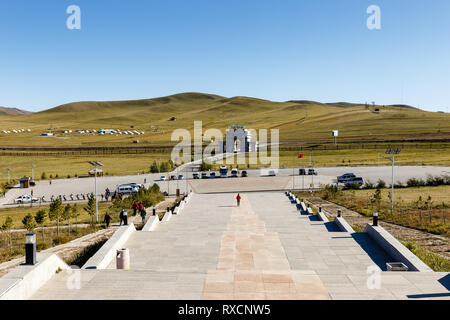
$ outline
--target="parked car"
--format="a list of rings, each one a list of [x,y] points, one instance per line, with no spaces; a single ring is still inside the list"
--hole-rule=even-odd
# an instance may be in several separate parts
[[[204,179],[208,179],[209,178],[206,172],[202,172],[201,174],[201,178]]]
[[[166,176],[161,176],[160,179],[162,181],[166,181]]]
[[[231,170],[231,177],[238,177],[238,169],[235,168]]]
[[[135,185],[129,184],[125,184],[123,185],[119,185],[117,188],[117,193],[120,194],[124,195],[125,194],[133,194],[138,192],[140,188],[138,185],[134,184]]]
[[[299,171],[299,175],[306,175],[306,170],[304,168],[300,168]]]
[[[193,173],[193,179],[199,179],[199,174],[197,173]]]
[[[35,202],[39,201],[39,199],[35,197],[33,197],[29,195],[24,195],[20,196],[14,200],[14,203],[19,204],[26,203]]]
[[[308,169],[308,175],[317,175],[317,170],[316,172],[313,168],[309,168],[311,169]]]
[[[181,174],[179,175],[178,176],[178,180],[183,180],[184,176]]]
[[[245,171],[245,170],[241,172],[241,177],[247,177],[248,176],[247,171]]]
[[[356,175],[353,173],[347,173],[343,175],[337,177],[337,182],[339,183],[343,183],[352,178],[356,178]]]
[[[271,176],[276,176],[275,170],[270,170],[268,175]]]
[[[360,186],[364,185],[365,182],[363,178],[361,177],[354,177],[352,178],[351,178],[346,181],[345,182],[345,186],[356,184]]]
[[[170,180],[176,180],[176,176],[175,175],[171,175],[170,178]]]
[[[210,171],[210,178],[216,178],[216,174],[213,170],[211,173]]]

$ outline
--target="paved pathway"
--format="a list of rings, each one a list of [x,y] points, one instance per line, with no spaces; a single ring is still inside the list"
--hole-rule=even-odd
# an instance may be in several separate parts
[[[233,194],[196,194],[181,214],[160,225],[154,232],[135,232],[124,246],[130,248],[131,270],[114,270],[114,260],[106,270],[81,270],[81,289],[68,290],[67,284],[73,275],[65,271],[55,275],[33,298],[38,299],[355,299],[449,298],[450,279],[447,273],[422,273],[408,272],[398,273],[380,272],[381,282],[379,289],[371,290],[367,288],[367,268],[384,269],[389,257],[367,237],[362,234],[353,235],[337,231],[333,224],[317,221],[313,217],[299,215],[283,193],[244,193],[240,208],[236,207]]]

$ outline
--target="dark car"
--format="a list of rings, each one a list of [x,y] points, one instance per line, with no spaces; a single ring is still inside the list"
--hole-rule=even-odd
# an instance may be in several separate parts
[[[199,179],[199,174],[197,173],[193,173],[193,179]]]
[[[206,172],[202,172],[201,174],[201,178],[204,179],[208,179],[209,178]]]
[[[299,171],[299,175],[306,175],[306,170],[304,168],[300,168]]]
[[[245,171],[245,170],[241,172],[241,177],[247,177],[248,176],[247,171]]]
[[[214,172],[210,172],[210,178],[216,178],[216,173]]]
[[[350,179],[355,178],[356,178],[356,175],[353,173],[347,173],[343,175],[337,177],[337,182],[340,183],[342,182],[343,183]]]
[[[317,171],[313,170],[315,169],[310,168],[308,171],[308,175],[317,175]]]

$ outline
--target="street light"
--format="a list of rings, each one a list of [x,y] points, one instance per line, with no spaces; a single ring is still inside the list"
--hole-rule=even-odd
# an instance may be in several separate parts
[[[388,148],[385,153],[387,154],[391,154],[391,157],[379,156],[380,157],[388,160],[391,161],[392,165],[392,174],[391,193],[391,213],[393,213],[394,205],[394,173],[395,159],[395,155],[400,153],[402,149],[398,148]]]
[[[88,161],[90,164],[94,166],[94,174],[95,192],[96,210],[96,222],[98,222],[98,205],[97,188],[97,166],[99,166],[103,167],[103,164],[97,161]]]

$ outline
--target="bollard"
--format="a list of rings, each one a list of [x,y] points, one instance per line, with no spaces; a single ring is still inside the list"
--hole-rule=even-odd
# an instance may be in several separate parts
[[[338,209],[337,212],[337,216],[340,217],[341,217],[341,209]]]
[[[310,208],[310,203],[308,202],[307,204],[307,208]]]
[[[129,249],[127,248],[121,248],[123,249],[118,249],[116,253],[116,268],[118,269],[122,269],[129,270],[130,268],[130,260]]]
[[[322,212],[322,207],[323,206],[319,205],[319,212]]]
[[[26,236],[25,252],[26,254],[25,264],[28,265],[35,265],[36,263],[36,234],[34,233],[27,233]]]
[[[378,226],[378,213],[379,212],[375,211],[373,213],[373,226]]]
[[[153,216],[157,215],[156,214],[156,209],[154,205],[152,209]]]

